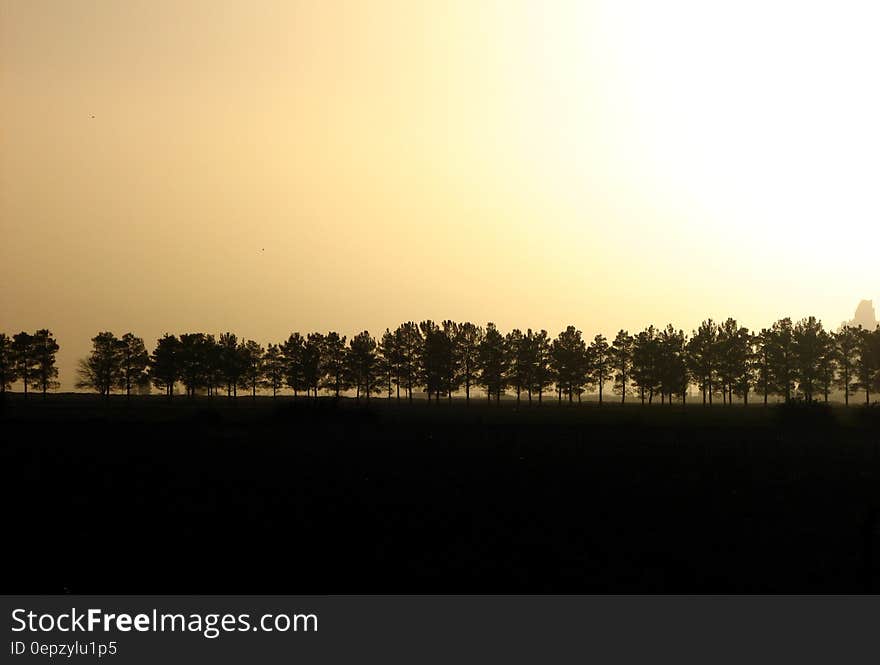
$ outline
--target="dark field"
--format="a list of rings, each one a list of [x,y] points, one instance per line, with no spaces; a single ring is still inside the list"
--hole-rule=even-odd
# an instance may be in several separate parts
[[[880,419],[876,408],[823,409],[764,407],[556,406],[516,410],[512,404],[397,405],[374,399],[369,407],[344,402],[260,398],[175,400],[170,405],[160,397],[123,399],[70,395],[22,398],[15,394],[0,407],[4,549],[8,557],[1,592],[157,593],[698,592],[858,592],[880,590]]]

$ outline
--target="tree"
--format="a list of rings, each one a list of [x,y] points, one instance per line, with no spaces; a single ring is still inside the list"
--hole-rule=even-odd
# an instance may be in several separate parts
[[[277,392],[282,388],[285,382],[286,372],[286,365],[283,354],[279,345],[275,344],[269,344],[265,353],[263,360],[263,369],[261,385],[266,388],[272,391],[273,398],[277,397]]]
[[[504,337],[498,330],[494,323],[490,322],[486,325],[485,333],[478,347],[479,377],[479,383],[487,393],[487,398],[491,403],[492,395],[496,397],[496,403],[500,401],[500,397],[506,386],[506,358]]]
[[[287,386],[293,390],[295,398],[300,390],[308,392],[311,384],[307,383],[304,370],[304,357],[306,341],[299,332],[293,332],[281,346],[280,350],[284,369],[284,376]]]
[[[377,344],[375,340],[366,330],[353,337],[349,343],[348,361],[350,381],[356,390],[356,399],[360,398],[361,393],[364,393],[368,402],[372,393],[380,390],[379,359],[377,353]]]
[[[865,401],[868,406],[871,402],[871,393],[877,382],[877,373],[880,368],[880,328],[870,331],[859,327],[858,342],[858,358],[856,366],[857,389],[865,392]]]
[[[448,391],[454,382],[455,366],[453,348],[453,342],[448,333],[448,328],[441,328],[432,321],[428,320],[420,323],[419,328],[423,342],[421,352],[420,366],[421,372],[421,382],[425,387],[429,403],[432,395],[439,401],[440,395]]]
[[[397,341],[401,362],[401,379],[406,390],[410,404],[413,398],[413,390],[417,385],[421,372],[422,347],[423,343],[421,332],[419,328],[415,323],[410,321],[400,325],[396,331]]]
[[[708,404],[711,405],[715,380],[717,372],[718,354],[719,349],[718,342],[718,327],[712,319],[706,319],[693,333],[687,347],[689,368],[693,377],[702,393],[703,404],[706,405],[708,395]]]
[[[102,397],[109,397],[113,387],[119,384],[120,371],[119,366],[119,341],[112,332],[99,332],[92,340],[92,350],[89,356],[85,359],[80,360],[76,388],[95,389]]]
[[[143,340],[130,332],[124,334],[122,338],[117,341],[117,356],[118,368],[117,379],[119,388],[125,392],[126,397],[130,397],[132,387],[137,388],[148,384],[149,378],[147,371],[149,364],[149,356]]]
[[[205,334],[205,349],[204,353],[205,361],[205,382],[207,389],[207,394],[212,397],[216,395],[218,390],[226,386],[225,376],[223,374],[223,350],[219,343],[213,334]]]
[[[654,392],[660,388],[659,366],[660,346],[656,330],[652,325],[636,335],[633,346],[632,381],[639,390],[640,402],[644,405],[647,397],[648,404],[652,404]]]
[[[58,387],[58,370],[56,366],[56,355],[60,347],[52,334],[47,328],[36,331],[32,339],[33,376],[32,383],[33,388],[41,391],[44,397],[48,389],[54,389]]]
[[[0,333],[0,394],[5,393],[8,388],[10,388],[15,379],[13,341],[4,333]]]
[[[517,406],[519,406],[522,392],[529,384],[532,371],[532,359],[529,341],[518,328],[508,333],[505,339],[505,352],[507,356],[506,365],[508,369],[507,383],[515,389]]]
[[[859,343],[859,328],[845,325],[833,336],[835,344],[835,354],[839,369],[836,385],[844,391],[845,405],[849,405],[850,392],[854,390],[855,379],[857,371],[857,367]]]
[[[600,334],[595,336],[593,341],[590,345],[588,350],[591,361],[590,371],[592,382],[596,384],[598,388],[599,407],[603,405],[603,394],[604,384],[612,373],[613,363],[613,359],[612,350],[604,336]]]
[[[620,330],[617,334],[611,346],[611,355],[614,383],[614,391],[621,395],[621,404],[625,403],[627,391],[627,387],[630,380],[634,339],[626,330]]]
[[[238,342],[237,336],[229,332],[225,332],[220,335],[218,343],[219,351],[219,370],[220,376],[225,384],[227,392],[227,397],[233,397],[237,396],[237,390],[244,368]]]
[[[739,325],[735,319],[729,318],[718,327],[715,365],[717,369],[717,378],[724,396],[723,401],[727,404],[732,404],[734,394],[740,396],[746,404],[752,380],[752,368],[753,352],[752,335],[748,329]]]
[[[837,353],[834,335],[823,330],[819,335],[820,353],[818,368],[818,382],[823,394],[824,402],[828,403],[831,390],[834,385],[836,380],[837,362]]]
[[[306,388],[307,392],[311,390],[315,399],[317,400],[319,387],[323,381],[323,356],[325,344],[324,336],[319,333],[308,333],[302,349],[302,370],[303,384]]]
[[[250,389],[252,396],[255,400],[257,387],[261,383],[263,376],[263,365],[265,350],[258,342],[251,340],[247,340],[242,342],[239,346],[239,355],[241,359],[241,365],[243,369],[240,379],[241,386],[246,389]]]
[[[542,404],[543,393],[553,384],[554,379],[551,364],[551,343],[548,332],[543,329],[533,334],[530,328],[526,333],[530,348],[532,371],[528,388],[530,403],[533,392],[538,394],[538,405]]]
[[[33,379],[35,372],[34,341],[31,334],[23,331],[13,336],[12,345],[12,361],[14,370],[14,376],[18,379],[22,381],[24,394],[26,398],[28,392],[28,388]]]
[[[563,394],[567,394],[569,403],[573,402],[573,396],[580,393],[587,380],[588,369],[586,347],[581,331],[577,330],[574,326],[568,326],[551,344],[550,352],[551,366],[553,370],[557,388],[558,402],[560,402]]]
[[[397,399],[399,402],[400,396],[400,384],[401,360],[396,335],[387,328],[378,344],[377,349],[379,360],[379,366],[382,377],[383,386],[387,389],[387,396],[389,400],[392,396],[393,392],[393,386],[397,384]]]
[[[210,360],[209,356],[211,341],[204,333],[186,333],[180,335],[180,344],[178,350],[178,363],[180,372],[179,376],[184,385],[187,396],[193,398],[199,390],[207,388],[209,376],[208,368]]]
[[[717,369],[716,373],[724,404],[733,404],[733,394],[739,383],[739,379],[743,375],[748,358],[747,342],[749,333],[747,329],[740,327],[735,319],[729,318],[718,327],[715,365]]]
[[[485,334],[483,328],[466,321],[458,326],[454,340],[454,348],[456,363],[460,371],[460,378],[465,388],[466,403],[469,404],[471,386],[476,384],[479,371],[479,348]]]
[[[755,344],[757,339],[747,328],[741,327],[738,331],[733,346],[732,352],[736,360],[733,378],[734,393],[742,399],[744,407],[748,405],[750,391],[755,382],[756,358]]]
[[[671,406],[674,396],[680,396],[683,404],[686,400],[686,395],[689,379],[686,351],[686,340],[684,332],[680,330],[676,331],[670,323],[660,334],[657,340],[657,377],[661,394],[661,403],[666,397]]]
[[[158,340],[150,360],[149,374],[154,386],[159,390],[163,390],[168,398],[172,399],[174,392],[174,386],[181,376],[181,343],[177,336],[166,334]]]
[[[772,331],[765,328],[754,339],[755,346],[754,367],[756,388],[762,392],[764,406],[767,406],[769,395],[772,390],[772,372],[770,354],[770,349],[772,345]]]
[[[458,337],[458,324],[450,320],[444,320],[442,324],[443,342],[444,346],[443,353],[444,362],[442,366],[442,377],[445,391],[451,404],[453,394],[460,389],[462,381],[461,370],[456,345],[456,341]]]
[[[336,399],[340,397],[341,392],[348,388],[346,370],[347,366],[346,337],[331,331],[324,337],[321,357],[322,365],[322,374],[324,378],[324,387],[333,392]]]
[[[783,396],[787,403],[791,400],[797,375],[795,348],[794,328],[790,318],[783,318],[772,325],[768,340],[768,351],[771,377],[772,381],[772,391],[779,395]]]
[[[793,328],[793,351],[795,370],[794,375],[798,383],[798,387],[807,402],[813,402],[816,389],[820,379],[820,364],[824,351],[824,344],[823,340],[824,332],[821,322],[814,317],[810,316],[799,321]]]

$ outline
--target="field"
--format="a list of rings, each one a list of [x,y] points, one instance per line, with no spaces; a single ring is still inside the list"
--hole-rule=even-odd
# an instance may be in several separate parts
[[[859,592],[880,590],[880,420],[877,409],[844,408],[605,405],[516,407],[511,403],[398,404],[375,399],[367,406],[353,401],[227,398],[99,398],[86,395],[8,396],[0,408],[4,543],[10,563],[5,568],[0,592],[146,593],[717,592]]]

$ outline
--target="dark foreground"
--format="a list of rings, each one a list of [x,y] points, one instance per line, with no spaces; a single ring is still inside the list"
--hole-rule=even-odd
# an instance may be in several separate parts
[[[222,398],[166,401],[157,397],[104,402],[89,396],[13,397],[0,406],[3,540],[9,562],[3,569],[1,592],[147,593],[638,592],[855,592],[880,590],[880,423],[875,409],[817,410],[750,407],[561,407],[526,408],[447,405],[343,404],[240,399],[232,405]]]

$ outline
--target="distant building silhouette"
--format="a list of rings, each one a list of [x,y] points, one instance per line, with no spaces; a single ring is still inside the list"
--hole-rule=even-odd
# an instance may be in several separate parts
[[[872,300],[862,300],[856,309],[854,319],[848,323],[856,327],[860,326],[868,330],[874,330],[878,324]]]

